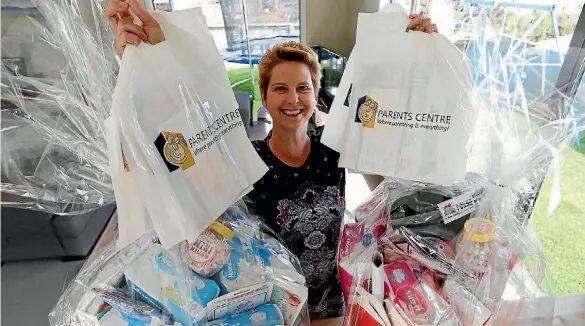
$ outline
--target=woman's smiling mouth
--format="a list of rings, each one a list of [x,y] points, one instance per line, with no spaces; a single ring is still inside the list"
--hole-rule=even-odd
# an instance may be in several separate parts
[[[282,109],[280,110],[284,115],[293,117],[296,116],[300,115],[304,110],[305,109]]]

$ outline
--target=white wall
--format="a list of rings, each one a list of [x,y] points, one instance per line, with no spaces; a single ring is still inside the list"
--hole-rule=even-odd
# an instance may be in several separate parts
[[[347,36],[346,47],[348,47],[348,51],[351,51],[355,43],[356,39],[356,31],[358,15],[361,12],[369,13],[373,13],[378,11],[380,7],[380,0],[350,0],[348,4],[347,18]]]
[[[357,22],[358,13],[363,12],[373,13],[378,11],[380,7],[388,3],[390,0],[301,0],[301,41],[311,46],[318,45],[324,46],[342,55],[348,56],[355,43]]]
[[[359,0],[301,0],[301,41],[306,44],[311,46],[320,45],[342,54],[348,54],[347,49],[347,23],[348,3],[354,1],[361,1]]]

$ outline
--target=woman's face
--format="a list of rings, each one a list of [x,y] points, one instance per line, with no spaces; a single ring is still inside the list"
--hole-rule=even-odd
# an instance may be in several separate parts
[[[263,106],[267,108],[272,118],[275,127],[284,128],[291,130],[297,130],[300,128],[306,128],[309,119],[313,113],[316,106],[316,101],[310,71],[307,65],[303,63],[290,61],[277,64],[272,70],[271,77],[265,94],[262,99]]]

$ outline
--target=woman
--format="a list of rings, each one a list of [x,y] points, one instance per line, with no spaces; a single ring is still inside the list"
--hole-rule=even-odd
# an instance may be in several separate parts
[[[260,87],[263,106],[267,108],[273,120],[272,133],[265,140],[252,143],[270,170],[254,186],[254,190],[248,195],[254,203],[254,210],[265,219],[266,223],[281,235],[290,249],[299,259],[309,287],[308,303],[311,320],[339,317],[343,316],[345,308],[335,261],[338,241],[344,210],[345,169],[338,167],[339,154],[320,143],[321,127],[307,133],[308,122],[316,108],[318,91],[320,87],[321,69],[316,54],[308,46],[295,42],[288,42],[277,45],[266,52],[259,65]],[[117,33],[116,52],[121,56],[127,44],[139,45],[142,41],[157,44],[165,39],[158,22],[134,0],[112,2],[104,13]],[[411,15],[410,29],[427,32],[436,32],[436,25],[421,15]],[[144,23],[142,27],[133,23],[134,18],[129,9]]]

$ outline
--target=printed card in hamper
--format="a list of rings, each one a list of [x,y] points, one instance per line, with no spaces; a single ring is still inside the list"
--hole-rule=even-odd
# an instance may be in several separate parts
[[[273,284],[268,282],[252,286],[226,294],[210,302],[206,307],[207,319],[211,321],[222,318],[226,316],[234,315],[253,309],[269,302],[271,298],[273,290]]]

